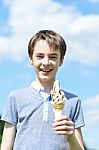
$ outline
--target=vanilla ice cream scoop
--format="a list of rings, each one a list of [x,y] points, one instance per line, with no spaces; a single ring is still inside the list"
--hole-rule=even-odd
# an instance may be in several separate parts
[[[64,107],[66,100],[67,100],[63,91],[61,90],[60,89],[60,85],[58,80],[56,80],[53,85],[53,89],[51,91],[52,105],[54,111],[55,117],[55,119],[58,119],[62,113],[62,111]]]

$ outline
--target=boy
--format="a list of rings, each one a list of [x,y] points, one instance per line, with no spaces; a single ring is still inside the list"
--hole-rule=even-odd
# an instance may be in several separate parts
[[[66,44],[63,38],[57,33],[53,31],[49,30],[41,30],[32,37],[29,43],[28,47],[28,51],[30,64],[34,67],[36,75],[36,79],[32,82],[31,86],[18,90],[12,92],[9,96],[7,104],[2,118],[5,122],[5,125],[3,134],[1,150],[58,150],[84,150],[83,141],[81,131],[81,127],[84,126],[83,115],[80,101],[77,96],[66,92],[65,93],[66,98],[68,99],[63,111],[63,115],[58,119],[54,122],[54,115],[51,103],[51,98],[50,93],[54,83],[56,74],[58,70],[58,68],[62,65],[64,58],[66,50]]]

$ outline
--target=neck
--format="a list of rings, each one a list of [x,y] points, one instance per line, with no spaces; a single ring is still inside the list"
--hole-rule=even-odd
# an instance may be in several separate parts
[[[48,94],[50,94],[52,88],[53,86],[53,82],[54,84],[55,79],[50,81],[51,82],[47,81],[49,82],[45,81],[46,82],[38,80],[38,77],[36,80],[37,84],[41,87],[44,87],[45,92]]]

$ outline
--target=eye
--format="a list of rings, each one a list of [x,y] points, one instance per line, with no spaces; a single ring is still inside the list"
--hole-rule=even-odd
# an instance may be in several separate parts
[[[40,55],[35,56],[39,59],[44,58],[42,57],[44,56]]]
[[[42,56],[37,56],[38,58],[42,58]]]
[[[50,59],[57,59],[57,56],[50,56]]]

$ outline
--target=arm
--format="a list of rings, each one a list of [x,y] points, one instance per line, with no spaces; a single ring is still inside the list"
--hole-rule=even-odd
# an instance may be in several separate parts
[[[15,135],[15,130],[16,132],[15,126],[9,123],[5,122],[3,133],[2,141],[1,146],[1,150],[12,150],[13,148],[14,141]]]
[[[67,138],[69,143],[70,149],[71,150],[84,150],[83,138],[82,137],[81,128],[76,128],[78,129],[74,129],[74,133],[71,135],[69,135],[71,136]]]
[[[71,119],[65,116],[61,116],[54,124],[53,122],[53,128],[56,134],[61,134],[65,135],[66,138],[69,144],[70,150],[84,150],[84,146],[83,141],[81,130],[80,128],[74,129],[74,123],[70,120]]]

